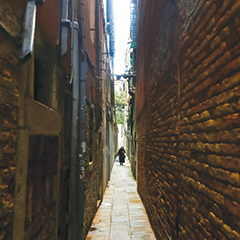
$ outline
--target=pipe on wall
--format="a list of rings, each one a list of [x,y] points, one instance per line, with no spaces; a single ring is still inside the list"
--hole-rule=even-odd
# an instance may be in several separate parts
[[[84,192],[85,188],[84,184],[85,168],[86,144],[86,92],[87,70],[87,55],[85,39],[85,28],[84,9],[83,11],[84,4],[83,0],[80,0],[80,14],[81,19],[80,23],[81,29],[81,35],[82,53],[81,66],[80,64],[81,69],[80,82],[80,98],[79,117],[80,121],[79,122],[79,141],[78,154],[79,170],[78,191],[78,239],[83,240],[84,217]]]
[[[72,17],[71,21],[67,20],[68,4],[68,0],[63,0],[62,5],[62,18],[61,47],[61,57],[67,52],[67,36],[66,27],[71,27],[71,77],[73,101],[72,106],[72,120],[71,143],[71,153],[70,168],[69,189],[68,216],[69,221],[68,226],[68,240],[83,240],[84,214],[84,179],[85,171],[84,167],[85,163],[86,145],[86,131],[85,127],[86,123],[86,111],[85,107],[86,103],[86,86],[87,66],[87,62],[85,42],[85,33],[83,13],[83,0],[80,1],[81,26],[82,46],[82,57],[80,66],[80,39],[79,25],[75,17],[75,1],[71,0],[72,10]],[[80,74],[80,68],[81,66],[81,77]]]
[[[101,117],[100,100],[100,88],[101,86],[99,81],[100,75],[100,35],[99,18],[100,14],[99,13],[100,9],[99,4],[99,0],[95,0],[95,22],[96,44],[96,83],[97,88],[96,93],[96,131],[100,128]]]
[[[69,215],[68,236],[68,240],[73,240],[78,239],[77,232],[78,227],[77,226],[77,220],[78,216],[77,215],[78,195],[77,190],[78,186],[77,177],[77,165],[78,143],[78,136],[79,114],[79,90],[80,86],[79,81],[79,27],[78,22],[74,19],[73,32],[73,77],[72,88],[73,93],[72,114],[72,124],[71,147],[71,157],[70,168],[69,191],[69,200],[68,211]]]

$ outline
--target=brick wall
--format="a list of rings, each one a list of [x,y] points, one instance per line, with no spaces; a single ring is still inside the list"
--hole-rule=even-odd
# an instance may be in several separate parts
[[[240,213],[240,182],[239,177],[240,145],[240,59],[240,20],[239,16],[240,4],[239,0],[219,1],[182,1],[164,1],[148,3],[144,1],[140,7],[140,11],[147,21],[140,17],[139,37],[146,33],[138,43],[138,65],[137,100],[141,103],[138,112],[138,190],[149,215],[156,235],[158,239],[167,239],[167,234],[174,239],[240,239]],[[140,94],[142,86],[145,86],[145,99],[143,105]],[[151,12],[151,4],[155,5]]]
[[[19,70],[19,65],[17,57],[18,52],[16,49],[19,45],[10,37],[13,36],[19,38],[20,28],[16,20],[22,13],[20,8],[18,13],[12,14],[12,18],[10,19],[7,13],[15,11],[8,6],[3,0],[0,7],[1,8],[0,13],[0,230],[0,239],[11,239],[12,235],[13,227],[14,197],[16,164],[17,140],[18,138],[17,125],[17,121],[19,101],[19,80],[18,76]],[[5,19],[3,19],[3,13],[5,13]],[[18,4],[15,6],[19,8]]]
[[[66,239],[68,232],[69,176],[70,172],[69,166],[70,162],[72,112],[72,103],[71,86],[58,56],[60,23],[60,9],[61,1],[59,0],[54,3],[46,0],[42,6],[37,6],[37,17],[34,41],[34,50],[31,58],[25,61],[18,61],[23,38],[23,23],[27,0],[1,0],[0,5],[0,239],[54,239]],[[106,183],[108,167],[103,170],[103,162],[107,160],[103,153],[105,132],[101,134],[101,128],[97,133],[95,128],[92,129],[92,143],[88,138],[90,121],[95,127],[95,119],[88,117],[86,125],[87,131],[87,146],[85,188],[85,215],[84,237],[86,235],[99,203],[102,197]],[[87,78],[87,101],[96,104],[96,86],[94,77],[89,67]],[[90,60],[95,64],[95,49],[91,40],[95,40],[95,34],[86,27],[90,41],[87,45]],[[94,0],[90,5],[86,4],[86,12],[94,8]],[[103,50],[105,42],[101,43]],[[92,153],[90,162],[90,147]]]
[[[101,171],[98,172],[98,168],[100,163],[100,157],[98,154],[98,134],[95,130],[95,108],[89,104],[87,108],[86,119],[87,124],[86,133],[87,150],[86,154],[85,163],[86,168],[85,185],[85,190],[84,213],[84,224],[85,222],[84,231],[84,237],[86,237],[97,209],[98,193],[98,184],[101,184],[98,181],[98,175]]]
[[[19,61],[19,56],[22,43],[22,36],[24,16],[26,8],[26,1],[4,0],[0,2],[0,187],[0,239],[56,239],[56,232],[58,221],[58,198],[59,178],[58,165],[60,157],[58,145],[61,128],[61,109],[56,110],[58,107],[57,102],[58,100],[55,94],[57,79],[61,73],[58,75],[56,64],[56,53],[54,44],[46,52],[46,46],[47,38],[41,31],[38,22],[35,35],[35,45],[32,58],[23,62]],[[53,109],[34,100],[34,56],[36,58],[37,46],[44,45],[41,55],[48,55],[51,68],[48,76],[52,81],[48,89],[52,96],[47,105],[53,107]],[[60,9],[58,9],[52,16],[56,17]],[[49,137],[49,135],[55,136],[57,137]],[[40,16],[38,13],[38,20]]]
[[[0,184],[1,188],[0,193],[0,207],[1,211],[0,220],[1,231],[0,232],[0,239],[7,239],[7,237],[12,231],[12,226],[14,203],[15,172],[16,162],[16,151],[18,134],[17,133],[17,124],[18,102],[18,84],[16,74],[16,59],[10,55],[9,51],[1,47],[0,48],[0,177]]]

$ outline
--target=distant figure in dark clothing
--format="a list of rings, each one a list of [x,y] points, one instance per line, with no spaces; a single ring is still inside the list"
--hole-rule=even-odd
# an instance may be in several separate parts
[[[119,149],[118,153],[120,165],[124,165],[123,164],[125,161],[125,151],[123,146]]]

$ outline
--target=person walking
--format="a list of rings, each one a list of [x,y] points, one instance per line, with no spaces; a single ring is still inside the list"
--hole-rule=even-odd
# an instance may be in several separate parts
[[[119,149],[118,153],[120,165],[124,165],[123,164],[125,161],[125,150],[123,146]]]

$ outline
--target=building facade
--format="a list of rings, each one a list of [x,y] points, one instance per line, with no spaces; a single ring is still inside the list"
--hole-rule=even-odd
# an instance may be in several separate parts
[[[109,51],[109,35],[106,29],[107,23],[106,10],[101,0],[81,1],[60,0],[56,1],[7,1],[0,2],[0,168],[1,174],[0,209],[1,239],[83,239],[86,235],[106,187],[114,161],[116,137],[116,125],[114,112],[114,86],[112,76],[112,56]]]
[[[133,175],[136,179],[137,157],[136,153],[137,151],[137,127],[136,114],[135,93],[136,87],[137,55],[137,33],[138,11],[138,0],[130,0],[130,31],[129,44],[127,47],[125,60],[126,66],[125,72],[127,76],[128,96],[128,102],[127,131],[127,152]]]
[[[127,126],[126,121],[128,113],[127,110],[128,105],[127,104],[127,93],[128,89],[127,87],[127,83],[126,79],[122,78],[121,76],[117,77],[115,75],[114,85],[114,89],[116,94],[116,98],[120,98],[118,99],[119,100],[115,99],[116,113],[116,117],[117,115],[119,119],[117,119],[118,133],[118,145],[117,143],[118,149],[122,147],[122,145],[125,149],[127,145],[126,136]],[[120,102],[116,102],[119,101],[120,99]]]
[[[239,211],[240,207],[240,200],[239,196],[240,188],[239,176],[240,148],[239,144],[240,110],[240,63],[240,23],[239,18],[240,4],[239,0],[219,1],[193,1],[141,0],[138,8],[139,14],[137,46],[136,114],[137,124],[137,160],[138,190],[145,206],[157,238],[158,239],[240,239]]]

